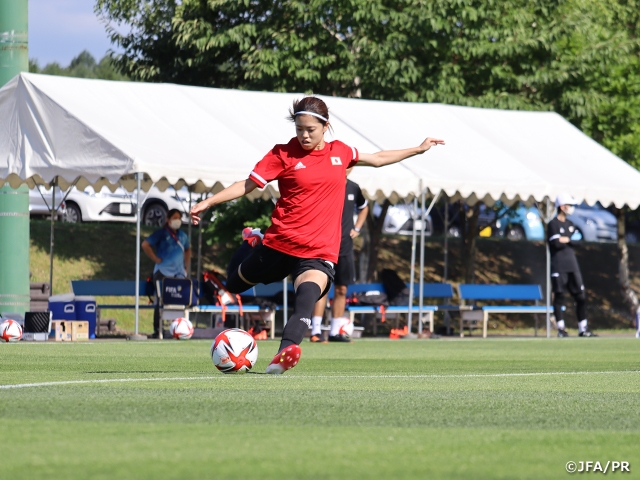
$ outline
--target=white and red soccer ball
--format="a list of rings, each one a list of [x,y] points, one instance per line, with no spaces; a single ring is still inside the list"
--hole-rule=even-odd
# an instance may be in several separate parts
[[[219,334],[214,341],[211,348],[211,354],[212,360],[217,369],[224,373],[244,373],[250,370],[254,366],[258,356],[258,347],[254,337],[242,329],[227,329]]]
[[[344,317],[333,319],[338,323],[339,327],[338,335],[344,335],[350,337],[353,335],[354,329],[354,325],[350,318]]]
[[[0,324],[0,340],[7,342],[15,342],[19,341],[22,337],[23,330],[20,324],[16,320],[8,319]]]
[[[174,319],[170,326],[170,333],[171,337],[180,340],[185,340],[190,339],[194,332],[194,328],[191,322],[187,318],[180,318]]]

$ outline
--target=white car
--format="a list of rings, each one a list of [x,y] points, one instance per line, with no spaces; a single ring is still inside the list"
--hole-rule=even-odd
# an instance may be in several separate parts
[[[390,205],[383,223],[382,233],[386,234],[409,235],[413,234],[413,220],[412,216],[413,206],[404,204]],[[423,227],[426,236],[432,235],[433,231],[433,225],[431,216],[427,214]],[[382,207],[376,202],[373,207],[373,214],[377,219],[382,212]],[[418,225],[417,229],[419,233],[421,221],[420,216],[422,211],[420,208],[417,213],[418,219]]]
[[[64,199],[64,220],[71,223],[90,221],[116,221],[136,223],[136,192],[128,192],[122,188],[118,188],[114,193],[105,187],[97,192],[89,186],[84,192],[72,187],[71,192],[56,192],[56,203],[58,203],[58,194],[60,199]],[[149,226],[164,226],[168,210],[177,209],[183,213],[183,222],[189,223],[189,195],[186,189],[177,191],[170,187],[162,193],[157,187],[153,187],[147,192],[141,192],[142,204],[142,224]],[[192,199],[193,204],[200,199],[194,195]],[[36,191],[30,198],[41,195]]]
[[[30,216],[45,217],[50,217],[53,197],[51,189],[47,189],[41,186],[29,190],[29,208]],[[56,189],[56,204],[57,208],[56,215],[56,220],[64,220],[66,213],[65,204],[62,202],[63,196],[59,189]]]

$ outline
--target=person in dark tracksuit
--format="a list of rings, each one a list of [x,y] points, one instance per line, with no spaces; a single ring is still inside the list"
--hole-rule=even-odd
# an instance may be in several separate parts
[[[579,337],[590,337],[597,336],[588,329],[586,314],[586,295],[581,273],[573,248],[576,242],[572,237],[577,231],[576,226],[566,217],[573,213],[576,202],[569,194],[560,194],[556,200],[557,216],[549,223],[547,234],[551,256],[551,275],[552,289],[554,294],[553,301],[554,313],[558,331],[558,337],[568,337],[565,327],[564,316],[564,311],[565,292],[571,293],[575,301],[578,323]]]

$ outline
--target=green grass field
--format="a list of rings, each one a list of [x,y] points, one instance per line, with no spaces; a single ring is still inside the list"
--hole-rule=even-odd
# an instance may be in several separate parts
[[[566,478],[565,466],[568,461],[630,461],[631,473],[623,478],[640,478],[640,342],[635,339],[482,339],[408,341],[364,340],[348,345],[304,343],[301,364],[283,376],[219,374],[209,360],[209,341],[150,341],[142,343],[107,341],[78,344],[0,344],[0,442],[4,456],[1,478],[14,479],[159,479],[243,479],[474,478]],[[261,342],[256,372],[262,372],[277,348],[276,342]]]

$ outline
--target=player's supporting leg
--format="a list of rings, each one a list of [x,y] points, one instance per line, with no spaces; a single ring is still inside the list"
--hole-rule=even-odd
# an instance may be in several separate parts
[[[267,367],[266,373],[271,374],[281,374],[292,368],[297,364],[301,354],[299,345],[302,341],[306,332],[309,328],[311,322],[310,318],[313,312],[314,307],[322,292],[319,285],[314,282],[309,281],[299,284],[296,290],[294,311],[283,331],[281,343],[278,353]]]
[[[564,292],[555,292],[554,295],[553,307],[554,309],[554,315],[556,319],[556,323],[558,332],[558,337],[567,337],[568,335],[565,329],[564,314]]]
[[[302,341],[311,323],[311,318],[314,307],[322,292],[319,285],[313,282],[302,282],[296,290],[294,310],[283,331],[281,344],[279,349],[280,351],[289,346],[295,344],[299,345]]]

